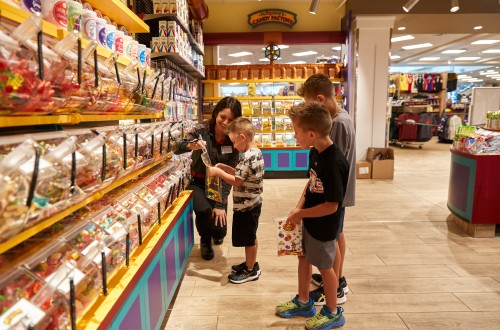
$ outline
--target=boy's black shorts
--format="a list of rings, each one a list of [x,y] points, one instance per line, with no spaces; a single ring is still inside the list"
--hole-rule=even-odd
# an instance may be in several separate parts
[[[261,212],[262,203],[259,205],[250,210],[241,212],[234,211],[233,215],[232,234],[232,245],[235,247],[255,246],[257,227],[258,229],[258,222]]]

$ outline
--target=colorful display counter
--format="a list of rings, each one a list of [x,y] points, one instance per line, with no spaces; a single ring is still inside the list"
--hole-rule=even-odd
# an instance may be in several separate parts
[[[128,268],[124,267],[110,282],[108,295],[100,297],[78,324],[77,329],[119,329],[123,330],[152,329],[160,329],[170,303],[174,296],[179,284],[194,242],[193,223],[193,207],[191,191],[184,191],[164,217],[162,225],[145,238],[143,245],[138,248],[132,256]]]
[[[475,237],[493,237],[495,233],[496,224],[500,224],[500,214],[498,206],[500,205],[500,155],[474,155],[468,154],[451,149],[451,164],[448,200],[447,206],[452,213],[462,221],[456,221],[462,229]]]
[[[261,148],[263,154],[265,166],[265,178],[305,178],[309,163],[309,150],[302,149],[299,147],[289,147],[283,148],[276,147],[272,148]]]

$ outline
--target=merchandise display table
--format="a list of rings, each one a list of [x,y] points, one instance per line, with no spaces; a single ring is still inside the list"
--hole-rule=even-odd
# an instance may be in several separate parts
[[[447,206],[452,213],[458,218],[456,220],[460,227],[474,237],[495,237],[495,232],[496,224],[500,224],[500,216],[498,212],[498,205],[500,205],[500,173],[498,170],[500,167],[500,155],[474,155],[465,153],[451,149],[451,164],[448,200]]]
[[[180,283],[190,253],[194,244],[193,221],[193,207],[191,191],[184,191],[166,213],[162,221],[162,225],[144,239],[143,245],[139,247],[132,255],[129,268],[123,267],[112,279],[109,284],[109,294],[105,296],[100,296],[90,309],[82,318],[78,324],[77,329],[159,329],[165,316],[169,305]]]

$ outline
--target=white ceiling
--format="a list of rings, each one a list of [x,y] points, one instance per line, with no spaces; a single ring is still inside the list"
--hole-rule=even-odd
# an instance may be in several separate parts
[[[496,0],[475,0],[476,8],[486,5],[491,6],[491,1],[498,2],[498,12],[475,14],[458,12],[453,14],[442,8],[443,13],[418,13],[429,9],[424,0],[417,4],[408,15],[400,8],[407,0],[393,1],[394,5],[395,26],[392,33],[392,37],[412,35],[415,39],[391,43],[391,55],[396,55],[401,57],[391,60],[391,72],[447,72],[466,73],[471,76],[480,78],[487,82],[500,83],[496,79],[480,75],[480,71],[491,70],[499,71],[500,61],[500,53],[483,53],[488,50],[500,50],[500,41],[490,45],[472,45],[472,41],[483,40],[500,40],[500,2]],[[289,45],[291,48],[281,49],[281,59],[275,63],[287,63],[292,61],[303,60],[313,64],[318,56],[341,56],[340,51],[332,50],[335,45],[323,45]],[[267,63],[258,60],[264,57],[263,46],[232,46],[221,47],[219,52],[220,64],[230,64],[242,61],[254,63]],[[406,50],[401,47],[421,43],[431,43],[432,47],[410,50]],[[296,57],[291,54],[313,49],[317,54],[306,57]],[[252,55],[236,58],[226,56],[241,51],[250,51]],[[205,0],[209,6],[211,2],[242,2],[246,0]],[[459,54],[447,54],[442,52],[448,50],[459,50],[466,50]],[[320,0],[320,2],[333,2],[341,5],[346,1],[338,0]],[[461,57],[480,57],[471,61],[456,60]],[[434,61],[420,61],[424,57],[440,57]],[[440,3],[441,7],[449,6],[449,0],[433,0],[437,2],[446,2],[446,6]],[[460,0],[461,4],[470,5],[469,0]],[[406,26],[405,31],[400,31],[396,28]],[[484,26],[479,30],[474,30],[474,26]],[[311,0],[302,0],[299,2],[308,2]]]

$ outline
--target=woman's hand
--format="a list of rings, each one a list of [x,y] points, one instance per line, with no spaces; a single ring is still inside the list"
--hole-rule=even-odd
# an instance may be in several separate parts
[[[206,141],[202,140],[203,139],[199,139],[195,142],[192,142],[187,144],[188,149],[193,150],[202,150],[206,149]]]
[[[215,220],[215,221],[216,227],[220,221],[220,227],[226,225],[226,211],[222,209],[220,209],[214,208],[212,211],[212,216]]]
[[[225,172],[220,168],[215,167],[211,166],[212,167],[207,167],[208,172],[210,176],[219,177],[221,173]]]

